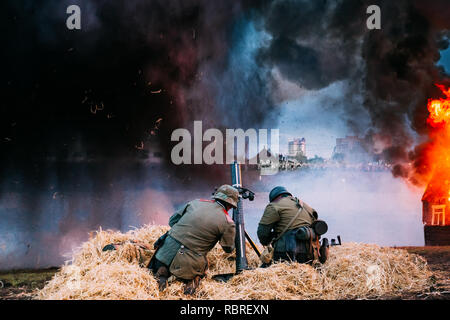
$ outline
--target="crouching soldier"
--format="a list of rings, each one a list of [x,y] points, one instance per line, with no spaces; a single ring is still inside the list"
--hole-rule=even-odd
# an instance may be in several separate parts
[[[324,264],[328,255],[328,241],[325,237],[320,247],[319,240],[320,236],[327,231],[327,226],[325,222],[318,219],[318,215],[316,211],[307,204],[295,197],[283,187],[279,186],[272,189],[269,195],[269,203],[266,207],[258,227],[257,233],[260,243],[265,246],[273,245],[273,261],[296,261],[302,263],[311,262],[317,259]],[[270,261],[264,261],[266,266],[270,264]]]
[[[188,203],[170,217],[169,222],[170,230],[155,243],[156,251],[150,263],[149,267],[153,272],[158,281],[160,290],[164,290],[167,285],[168,278],[172,275],[185,282],[184,294],[193,294],[198,287],[201,279],[205,275],[208,266],[207,253],[219,242],[225,252],[229,253],[233,252],[235,241],[235,224],[227,212],[232,208],[236,208],[239,194],[236,188],[228,185],[223,185],[216,191],[211,200],[194,200]]]

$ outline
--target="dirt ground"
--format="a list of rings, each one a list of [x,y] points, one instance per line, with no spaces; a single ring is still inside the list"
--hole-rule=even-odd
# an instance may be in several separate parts
[[[27,270],[1,271],[0,274],[0,300],[32,300],[32,293],[37,289],[43,288],[47,281],[51,280],[52,276],[60,269],[56,268],[47,268],[49,269]]]
[[[429,246],[430,247],[401,247],[402,249],[406,249],[408,252],[417,254],[423,256],[427,261],[432,271],[434,272],[433,285],[428,292],[411,293],[400,297],[392,297],[395,299],[401,299],[438,300],[450,300],[450,246],[443,246],[441,247],[437,246],[433,247]]]
[[[450,246],[442,247],[400,247],[412,253],[416,253],[426,258],[431,269],[435,274],[432,287],[425,292],[412,292],[398,296],[387,296],[383,299],[390,300],[397,300],[401,299],[406,300],[450,300]],[[33,293],[36,289],[44,288],[46,282],[50,280],[54,274],[58,271],[58,268],[48,268],[50,269],[32,270],[19,270],[0,272],[0,300],[28,300],[32,299]]]

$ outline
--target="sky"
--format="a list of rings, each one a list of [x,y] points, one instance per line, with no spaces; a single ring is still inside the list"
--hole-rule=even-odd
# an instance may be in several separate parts
[[[297,90],[297,98],[283,102],[280,106],[281,111],[279,124],[280,134],[280,151],[286,153],[289,139],[305,137],[306,141],[306,150],[308,159],[316,155],[326,158],[331,158],[337,138],[341,138],[347,135],[355,135],[355,133],[350,131],[345,120],[345,115],[340,113],[344,109],[343,104],[347,103],[346,98],[346,81],[334,82],[329,86],[323,89],[315,91],[305,91],[297,87],[291,85],[290,90]],[[441,58],[437,64],[444,67],[445,71],[450,75],[450,47],[448,49],[441,51]],[[356,97],[357,100],[362,97]],[[290,85],[285,84],[286,87]]]
[[[323,89],[315,91],[306,91],[297,98],[283,102],[280,107],[282,110],[280,116],[279,126],[280,132],[280,152],[287,152],[287,146],[289,139],[305,137],[306,141],[306,152],[308,157],[314,157],[315,155],[326,158],[331,158],[336,139],[348,135],[353,135],[353,132],[349,131],[343,112],[346,102],[346,81],[341,81],[334,83]]]
[[[449,74],[450,74],[450,46],[448,49],[441,51],[441,58],[437,65],[439,65],[444,67],[446,72]]]

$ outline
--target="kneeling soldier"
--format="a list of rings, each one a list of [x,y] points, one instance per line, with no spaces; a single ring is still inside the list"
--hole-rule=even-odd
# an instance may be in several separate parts
[[[185,282],[185,294],[193,294],[199,285],[201,278],[205,275],[208,264],[206,254],[219,242],[225,252],[229,253],[233,252],[235,241],[235,224],[227,212],[232,208],[236,208],[239,194],[237,189],[228,185],[223,185],[215,193],[212,200],[194,200],[188,203],[170,217],[169,222],[171,230],[160,238],[155,244],[157,250],[150,263],[149,267],[153,272],[159,283],[159,289],[163,291],[167,284],[167,280],[171,274]]]
[[[318,215],[316,211],[307,204],[295,197],[283,187],[280,186],[273,188],[269,195],[269,203],[266,207],[258,227],[257,233],[260,243],[265,246],[272,244],[274,249],[273,256],[273,260],[296,261],[302,263],[311,262],[317,258],[321,263],[325,263],[328,253],[328,242],[325,237],[320,247],[319,241],[320,235],[324,234],[327,230],[327,226],[325,222],[318,219]]]

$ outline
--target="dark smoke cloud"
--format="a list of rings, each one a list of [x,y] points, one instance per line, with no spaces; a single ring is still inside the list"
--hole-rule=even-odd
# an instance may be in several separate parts
[[[383,2],[383,28],[381,33],[369,33],[364,43],[363,54],[367,68],[367,74],[365,81],[367,99],[365,104],[370,113],[373,127],[382,135],[389,138],[384,153],[387,159],[396,164],[394,174],[405,177],[410,177],[412,182],[420,184],[426,183],[417,174],[422,168],[418,167],[419,161],[415,162],[416,166],[409,167],[409,162],[422,157],[421,152],[427,148],[412,149],[420,140],[419,138],[427,133],[426,121],[427,115],[426,105],[427,99],[436,95],[435,83],[445,81],[446,76],[441,68],[436,66],[439,56],[439,51],[445,48],[448,44],[438,26],[435,22],[440,20],[445,11],[426,16],[413,2],[407,1]],[[442,6],[442,1],[430,1],[427,6],[431,8]]]
[[[35,159],[51,157],[65,161],[74,148],[86,157],[106,157],[110,160],[122,157],[139,158],[140,152],[134,147],[152,137],[152,130],[159,118],[157,138],[162,143],[167,161],[172,144],[168,143],[172,129],[191,126],[193,120],[203,119],[206,124],[217,127],[255,127],[273,117],[275,123],[273,93],[278,84],[272,73],[276,69],[283,78],[310,90],[321,89],[337,81],[346,80],[350,85],[349,94],[364,94],[364,106],[370,114],[373,132],[385,136],[382,141],[388,141],[384,153],[388,159],[407,161],[408,150],[416,144],[414,131],[420,134],[426,133],[424,102],[435,90],[432,84],[444,75],[435,64],[439,57],[438,51],[449,44],[443,37],[447,11],[443,1],[430,1],[426,7],[419,1],[376,1],[382,9],[382,31],[367,31],[365,9],[373,2],[360,0],[330,1],[285,0],[252,2],[222,1],[74,1],[83,8],[83,30],[78,32],[68,31],[65,27],[67,1],[48,0],[38,3],[31,1],[8,1],[3,4],[7,19],[2,20],[6,47],[2,80],[6,93],[1,111],[2,133],[1,151],[12,159],[27,163],[30,155]],[[261,42],[248,61],[237,56],[242,45],[251,40],[247,36],[251,28],[271,38]],[[350,103],[346,112],[348,125],[359,133],[366,131],[357,124],[362,114],[355,103]],[[6,165],[9,159],[1,158]]]
[[[230,42],[228,32],[236,16],[242,9],[239,2],[221,1],[141,1],[60,1],[50,0],[40,2],[30,1],[9,1],[3,4],[8,19],[3,20],[2,29],[10,31],[5,35],[4,44],[7,49],[2,76],[2,85],[7,89],[6,102],[2,109],[2,128],[9,144],[2,140],[1,149],[12,155],[23,156],[24,145],[34,157],[54,155],[58,158],[65,158],[67,150],[76,141],[82,144],[88,154],[96,156],[134,156],[136,144],[147,139],[156,121],[162,118],[158,139],[166,146],[173,129],[187,125],[203,107],[189,100],[189,90],[199,78],[199,66],[210,62],[212,68],[224,63]],[[69,3],[81,5],[82,11],[82,31],[69,31],[65,26],[65,9]],[[96,113],[95,105],[103,107]]]
[[[418,184],[423,183],[417,175],[424,168],[419,168],[422,148],[413,149],[417,144],[422,143],[427,133],[426,120],[427,114],[426,105],[427,99],[438,94],[434,82],[446,82],[447,76],[441,67],[436,66],[440,51],[448,47],[448,33],[449,25],[448,4],[444,1],[392,1],[363,1],[357,0],[335,1],[297,1],[279,0],[273,2],[262,10],[262,26],[272,37],[270,45],[262,49],[259,56],[261,65],[276,68],[282,77],[307,89],[314,90],[323,88],[336,81],[345,80],[351,83],[348,106],[344,109],[345,119],[355,134],[365,135],[366,149],[377,154],[394,165],[394,175],[405,177]],[[375,3],[381,7],[382,29],[371,31],[366,29],[367,7]],[[369,129],[358,124],[362,122],[360,107],[351,102],[351,96],[363,95],[363,106],[367,111],[371,121]],[[408,166],[411,161],[415,166]]]
[[[306,89],[320,89],[336,81],[346,79],[352,74],[359,37],[364,29],[363,20],[357,17],[364,17],[364,7],[362,1],[340,1],[336,2],[324,1],[303,1],[274,1],[265,11],[264,28],[273,38],[269,47],[261,51],[260,57],[261,63],[278,68],[282,75],[289,80],[298,83]]]
[[[192,100],[193,88],[200,79],[200,66],[205,73],[213,73],[215,68],[223,70],[231,40],[228,34],[235,19],[244,9],[238,1],[101,1],[70,1],[48,0],[44,1],[2,1],[1,10],[5,18],[1,20],[3,49],[1,81],[2,101],[0,112],[0,214],[5,222],[0,229],[1,242],[6,241],[8,248],[0,250],[0,267],[37,266],[60,262],[58,244],[64,239],[76,243],[97,227],[124,229],[137,223],[150,223],[162,211],[153,209],[160,198],[145,197],[152,205],[146,214],[141,213],[144,204],[138,206],[148,189],[165,190],[189,188],[190,183],[199,185],[201,181],[192,178],[190,169],[177,168],[166,171],[160,166],[154,170],[141,162],[149,156],[138,146],[159,141],[169,166],[170,135],[175,128],[188,126],[204,109],[199,100]],[[78,4],[82,10],[82,31],[69,31],[66,27],[66,9],[69,4]],[[223,176],[213,175],[218,180],[229,176],[227,171]]]

